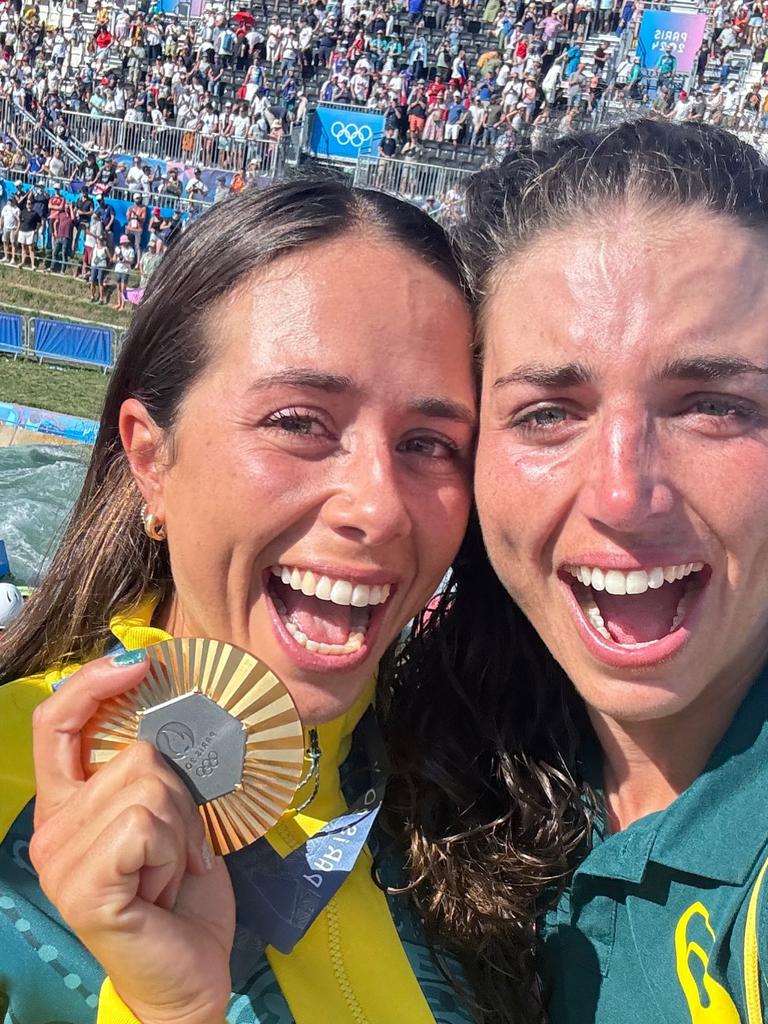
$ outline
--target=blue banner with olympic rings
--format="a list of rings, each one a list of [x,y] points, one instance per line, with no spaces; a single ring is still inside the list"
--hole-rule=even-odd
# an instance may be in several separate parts
[[[356,160],[361,153],[365,155],[375,155],[384,130],[384,116],[364,109],[356,109],[345,106],[319,106],[315,109],[310,144],[310,150],[313,155],[320,157],[331,157]]]

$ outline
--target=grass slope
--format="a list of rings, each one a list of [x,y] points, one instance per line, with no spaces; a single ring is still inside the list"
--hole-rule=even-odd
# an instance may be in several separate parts
[[[124,329],[129,324],[132,307],[128,307],[125,312],[120,313],[108,306],[89,303],[90,292],[87,284],[70,276],[71,270],[65,275],[51,275],[38,271],[23,270],[0,263],[0,305],[19,306],[45,313],[92,321]],[[108,299],[114,302],[113,287],[108,285]]]
[[[95,419],[99,419],[108,377],[96,370],[41,364],[19,359],[15,361],[10,357],[0,356],[0,400]]]

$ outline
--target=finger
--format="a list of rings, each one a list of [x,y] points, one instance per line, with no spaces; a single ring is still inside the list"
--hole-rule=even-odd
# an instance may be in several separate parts
[[[39,823],[34,834],[30,851],[33,862],[39,873],[47,869],[58,874],[77,867],[78,858],[90,855],[90,848],[105,829],[129,807],[135,805],[143,806],[157,817],[183,832],[185,839],[181,868],[198,874],[206,871],[202,843],[205,829],[199,811],[186,786],[155,749],[148,743],[141,742],[130,746],[81,787],[75,796],[44,822]]]
[[[58,880],[58,885],[48,893],[67,923],[86,938],[88,931],[109,928],[131,928],[131,919],[124,916],[132,911],[141,913],[140,889],[144,872],[150,877],[171,879],[178,866],[180,845],[178,831],[143,806],[135,805],[124,810],[100,835],[78,867]]]
[[[60,806],[85,779],[82,761],[81,731],[103,701],[136,687],[145,677],[148,667],[148,660],[125,666],[116,665],[112,659],[102,658],[90,663],[79,670],[55,693],[36,708],[33,717],[33,749],[37,790],[36,819],[44,820]]]

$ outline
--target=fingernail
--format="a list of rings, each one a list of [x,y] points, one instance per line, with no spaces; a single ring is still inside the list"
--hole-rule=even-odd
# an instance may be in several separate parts
[[[201,845],[201,853],[203,862],[206,869],[210,871],[214,865],[214,854],[207,840],[205,838]]]
[[[117,655],[112,658],[112,664],[118,667],[127,667],[139,664],[145,660],[146,654],[145,649],[137,649],[130,651],[125,651]]]

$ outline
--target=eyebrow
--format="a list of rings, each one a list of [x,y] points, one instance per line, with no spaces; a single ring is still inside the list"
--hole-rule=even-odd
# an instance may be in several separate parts
[[[748,373],[768,375],[768,367],[761,366],[745,358],[730,356],[682,357],[668,362],[654,375],[657,382],[667,379],[712,381],[731,378]],[[598,376],[587,365],[579,363],[570,363],[558,366],[548,366],[537,364],[524,365],[496,379],[493,384],[494,388],[519,383],[545,388],[567,388],[590,383]]]
[[[745,358],[730,356],[704,356],[700,357],[681,358],[673,360],[664,365],[657,375],[657,379],[694,379],[711,381],[730,378],[748,373],[768,374],[768,367],[761,366]]]
[[[497,388],[512,384],[522,383],[540,387],[568,387],[591,382],[595,376],[594,372],[584,364],[575,362],[557,366],[548,366],[540,364],[530,364],[521,366],[510,372],[496,379],[493,383],[493,387]]]
[[[354,382],[349,376],[328,373],[311,368],[290,368],[261,378],[253,383],[250,390],[255,391],[263,391],[275,386],[287,386],[299,388],[312,388],[332,393],[352,392],[357,390]]]
[[[290,368],[261,378],[253,383],[250,390],[260,392],[275,386],[286,386],[298,388],[311,388],[334,394],[346,393],[359,394],[360,388],[350,376],[329,373],[310,368]],[[408,404],[409,409],[431,418],[439,418],[467,424],[474,427],[477,417],[471,408],[444,396],[423,395],[414,397]]]
[[[409,408],[428,417],[445,419],[466,424],[470,426],[475,426],[476,417],[474,411],[463,404],[442,396],[418,396],[409,403]]]

